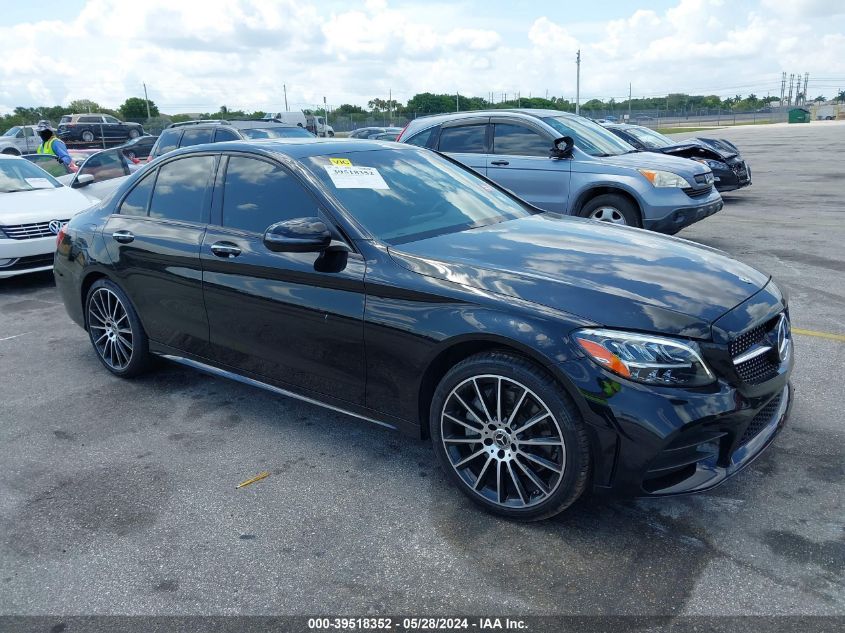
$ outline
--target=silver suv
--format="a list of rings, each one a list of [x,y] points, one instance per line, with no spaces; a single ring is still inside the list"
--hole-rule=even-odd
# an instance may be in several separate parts
[[[724,203],[713,185],[713,173],[702,163],[672,156],[640,152],[599,125],[583,117],[559,111],[522,109],[462,112],[418,118],[409,123],[397,140],[439,151],[463,163],[541,209],[645,228],[671,234],[722,209]]]

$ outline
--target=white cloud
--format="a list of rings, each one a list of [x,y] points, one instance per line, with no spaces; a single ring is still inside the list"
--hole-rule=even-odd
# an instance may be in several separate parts
[[[477,0],[469,4],[369,0],[327,5],[290,0],[146,0],[140,4],[118,0],[90,0],[72,21],[44,21],[0,27],[0,102],[6,106],[66,103],[75,98],[90,98],[114,108],[127,97],[142,95],[141,83],[146,81],[152,97],[164,112],[209,111],[223,104],[236,108],[269,110],[283,105],[282,83],[287,86],[289,105],[298,108],[321,104],[324,95],[332,103],[352,102],[363,105],[374,96],[386,97],[389,89],[400,101],[422,91],[484,95],[501,92],[574,97],[574,53],[582,50],[582,97],[625,97],[629,80],[636,95],[663,94],[672,91],[703,92],[722,94],[779,92],[780,71],[811,73],[810,92],[831,95],[836,89],[825,85],[813,86],[814,75],[834,83],[845,76],[845,4],[821,0],[755,0],[741,3],[716,0],[679,0],[666,11],[632,8],[628,14],[609,21],[598,4],[593,22],[563,22],[559,5],[539,2],[514,7]]]

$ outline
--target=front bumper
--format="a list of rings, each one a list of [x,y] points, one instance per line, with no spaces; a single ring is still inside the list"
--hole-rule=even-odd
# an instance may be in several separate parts
[[[719,485],[753,461],[770,445],[787,421],[794,394],[789,379],[793,361],[791,357],[773,378],[751,389],[738,388],[721,379],[712,386],[689,390],[648,386],[624,380],[600,368],[587,359],[566,361],[560,367],[575,385],[591,413],[588,420],[593,441],[594,487],[596,491],[629,496],[660,496],[698,492]]]
[[[41,238],[18,240],[0,238],[0,279],[33,272],[37,272],[51,269],[53,264],[53,256],[56,246],[56,240],[55,236]]]
[[[643,226],[647,229],[667,234],[674,234],[683,228],[712,215],[721,210],[725,204],[715,186],[708,195],[700,198],[692,198],[679,189],[673,192],[671,204],[658,207],[652,207],[648,216],[643,218]]]
[[[714,170],[714,185],[719,192],[723,192],[734,191],[752,184],[751,179],[751,170],[743,160],[738,163],[731,166],[727,169]]]

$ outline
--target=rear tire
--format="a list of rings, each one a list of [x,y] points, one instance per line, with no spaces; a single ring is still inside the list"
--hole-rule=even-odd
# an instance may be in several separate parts
[[[129,130],[128,134],[130,139],[134,139],[139,137],[140,133],[137,129],[133,128]]]
[[[502,351],[474,355],[451,368],[438,385],[431,403],[429,426],[434,449],[440,464],[457,487],[474,502],[495,514],[522,521],[540,520],[562,512],[581,496],[587,485],[590,462],[589,441],[577,408],[563,388],[541,368],[526,359]]]
[[[93,142],[95,137],[94,136],[93,132],[89,131],[90,130],[85,130],[84,132],[83,130],[81,137],[84,142],[89,143]]]
[[[91,342],[99,360],[111,373],[123,378],[129,378],[141,374],[149,367],[151,358],[148,339],[135,310],[127,296],[121,288],[109,280],[101,279],[93,284],[89,290],[85,304],[86,324]]]
[[[618,194],[603,194],[591,199],[580,209],[579,216],[610,223],[635,227],[642,227],[639,209],[627,198]]]

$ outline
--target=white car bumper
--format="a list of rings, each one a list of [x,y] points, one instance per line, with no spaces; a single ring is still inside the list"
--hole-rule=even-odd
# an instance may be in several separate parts
[[[56,236],[20,240],[8,239],[0,233],[0,279],[27,273],[50,270],[53,264],[53,257],[56,247]]]

